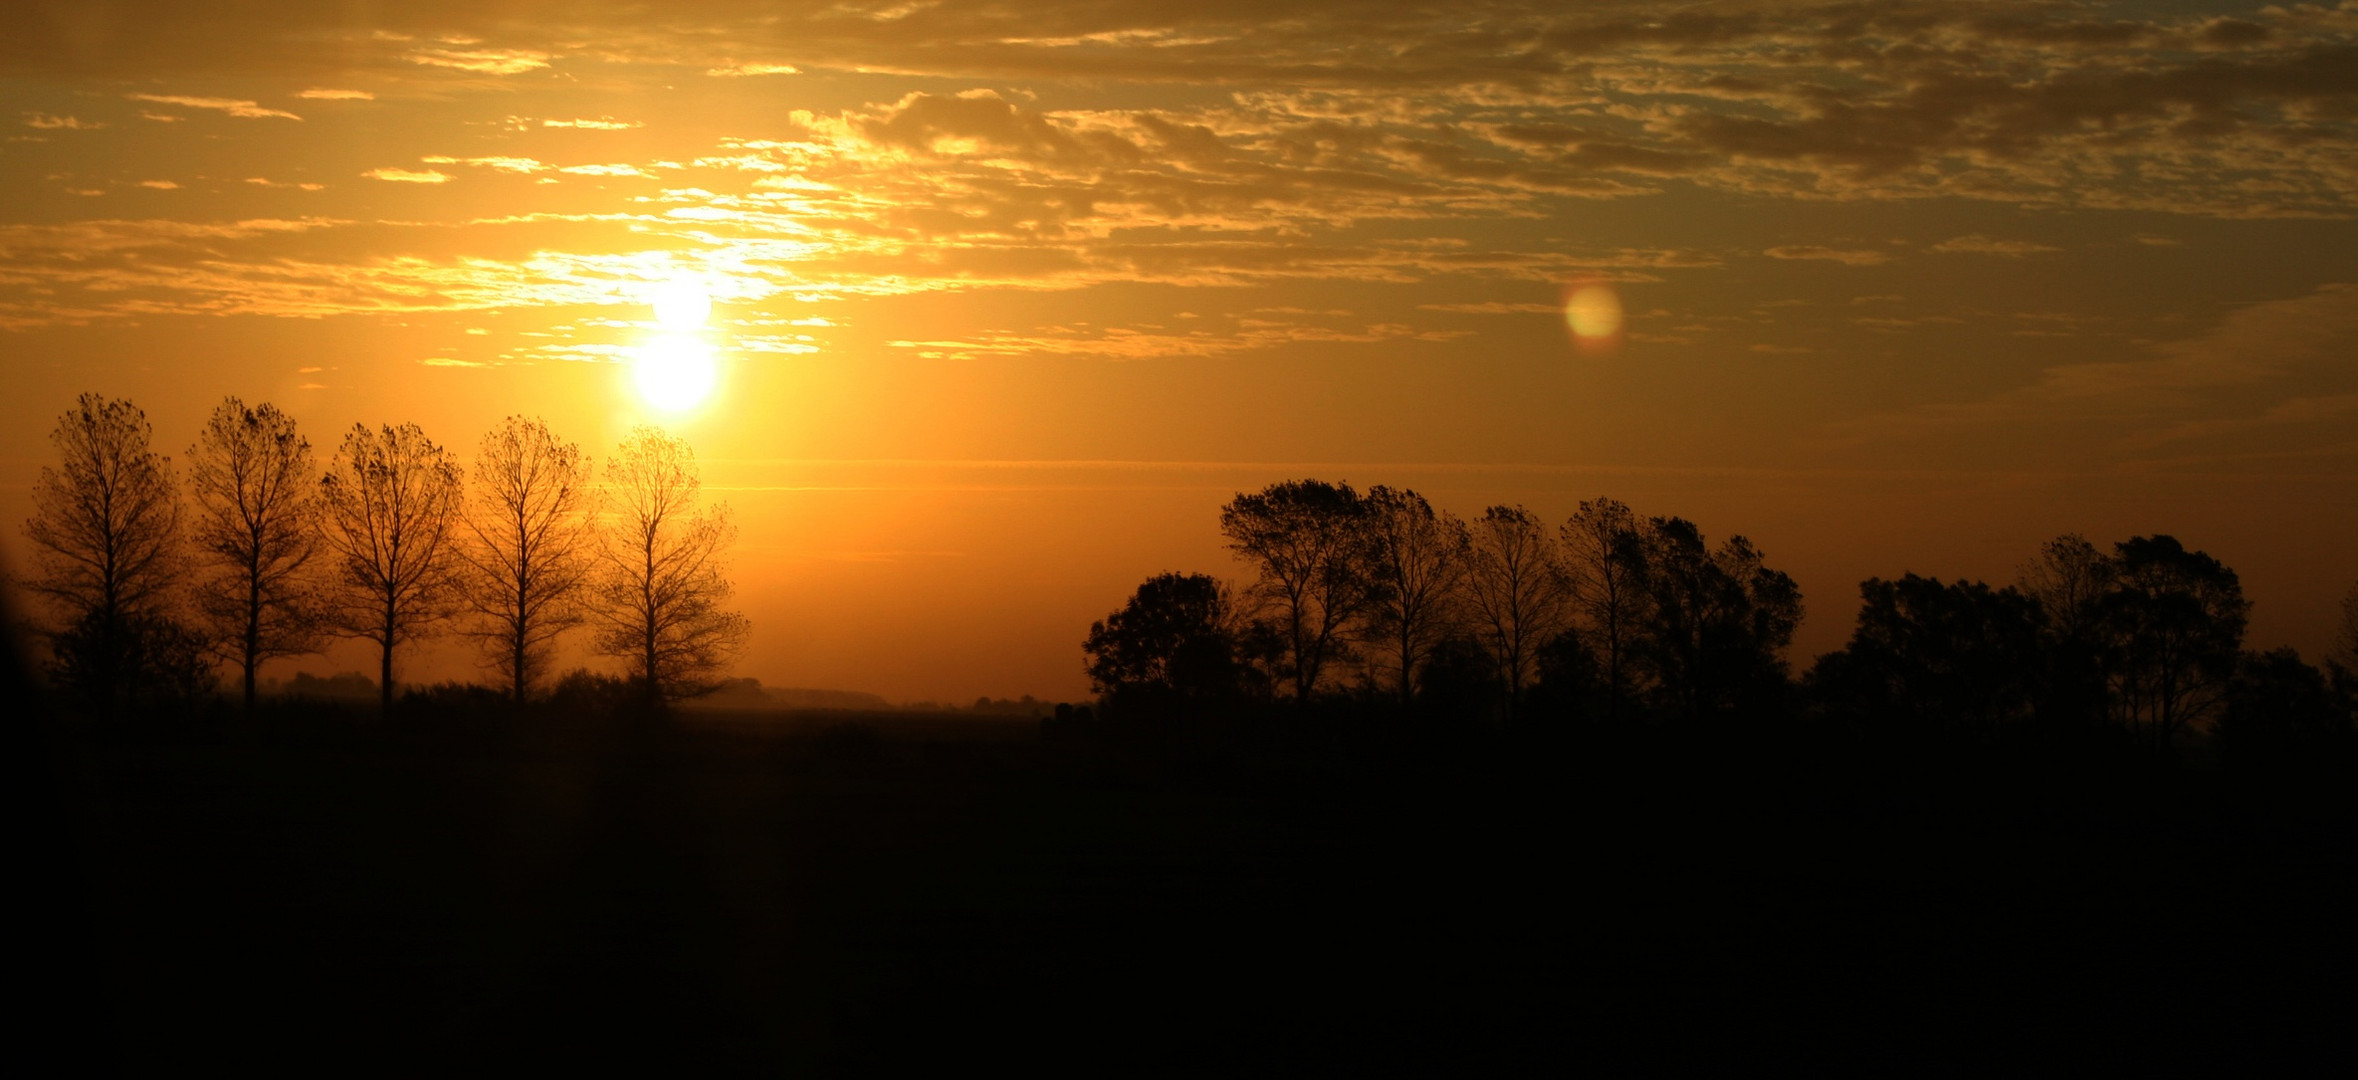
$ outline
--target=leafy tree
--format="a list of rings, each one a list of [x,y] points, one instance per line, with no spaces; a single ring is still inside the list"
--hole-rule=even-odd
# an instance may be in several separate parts
[[[1638,520],[1628,506],[1614,499],[1602,498],[1582,502],[1561,531],[1561,545],[1575,619],[1574,628],[1602,671],[1608,719],[1618,719],[1620,706],[1628,691],[1626,667],[1629,645],[1641,617],[1646,594],[1641,585],[1643,563]]]
[[[490,657],[513,701],[526,701],[535,680],[546,670],[556,637],[585,621],[581,603],[590,567],[588,517],[593,493],[589,463],[576,444],[560,442],[541,420],[510,416],[483,438],[475,464],[472,497],[464,520],[471,542],[459,549],[467,564],[465,598],[476,619],[469,631]]]
[[[333,579],[327,612],[330,624],[343,634],[375,642],[380,650],[379,702],[389,711],[395,698],[394,661],[397,647],[421,636],[453,613],[458,597],[457,527],[463,499],[462,473],[443,448],[429,440],[416,424],[386,425],[375,431],[357,423],[346,435],[319,487],[325,519],[324,542],[333,556]]]
[[[33,489],[34,513],[23,528],[32,550],[33,572],[23,585],[47,604],[53,617],[46,630],[52,653],[51,673],[58,683],[111,709],[125,698],[202,687],[201,637],[177,619],[177,593],[186,569],[178,494],[169,461],[152,450],[152,430],[143,412],[129,402],[83,393],[50,434],[61,462],[41,469]]]
[[[1470,526],[1472,540],[1465,594],[1474,636],[1486,647],[1498,672],[1511,717],[1521,702],[1524,690],[1536,678],[1539,647],[1569,627],[1574,604],[1551,532],[1536,515],[1519,506],[1492,506]]]
[[[2096,722],[2105,718],[2107,696],[2105,668],[2109,629],[2104,625],[2103,600],[2112,590],[2120,569],[2115,561],[2079,534],[2066,534],[2043,544],[2038,556],[2019,570],[2018,589],[2039,603],[2043,616],[2043,691],[2040,711],[2059,721]]]
[[[1766,567],[1760,554],[1743,536],[1732,537],[1715,551],[1708,548],[1699,529],[1681,518],[1650,518],[1631,547],[1644,595],[1644,617],[1630,649],[1632,664],[1646,675],[1656,696],[1691,720],[1785,686],[1787,674],[1783,653],[1802,617],[1801,593],[1789,576]]]
[[[1270,611],[1285,640],[1284,675],[1292,684],[1296,701],[1307,701],[1317,689],[1326,668],[1346,651],[1345,631],[1370,603],[1372,587],[1367,571],[1368,546],[1363,499],[1349,485],[1303,480],[1274,483],[1259,493],[1237,495],[1221,511],[1220,528],[1230,550],[1254,565],[1258,575],[1247,591],[1250,598]]]
[[[2036,698],[2041,652],[2041,619],[2039,603],[2013,588],[1994,590],[1982,582],[1949,583],[1909,574],[1896,581],[1870,579],[1861,584],[1862,606],[1853,635],[1846,648],[1819,659],[1810,684],[1831,703],[1871,721],[1899,720],[1928,731],[1970,735],[1992,733],[2001,725],[2028,717]]]
[[[2281,648],[2262,653],[2243,652],[2228,688],[2216,731],[2221,754],[2230,761],[2278,769],[2325,762],[2349,753],[2358,737],[2348,703],[2333,691],[2324,672],[2302,661],[2295,649]]]
[[[316,651],[321,639],[319,597],[310,571],[320,543],[321,509],[311,446],[297,431],[294,419],[268,402],[253,408],[230,396],[214,410],[189,453],[191,487],[195,506],[194,547],[206,576],[197,593],[197,608],[212,636],[240,667],[243,707],[250,713],[255,706],[258,667],[266,660]]]
[[[1248,695],[1254,673],[1241,655],[1235,625],[1237,620],[1226,590],[1215,578],[1200,574],[1163,573],[1142,583],[1121,609],[1092,625],[1083,647],[1093,690],[1103,696],[1109,709],[1137,711],[1169,707],[1185,710],[1230,702]]]
[[[722,607],[733,591],[723,572],[721,552],[735,536],[724,504],[699,509],[700,482],[692,451],[684,441],[652,426],[640,426],[626,437],[604,468],[608,516],[597,533],[593,551],[597,564],[590,597],[590,613],[601,624],[594,645],[602,653],[623,658],[640,689],[656,700],[675,700],[705,693],[719,685],[717,677],[744,642],[750,626],[742,614]]]
[[[1414,699],[1417,671],[1428,652],[1453,630],[1460,616],[1459,592],[1471,557],[1471,539],[1466,526],[1448,513],[1436,513],[1422,496],[1413,491],[1377,485],[1368,491],[1362,504],[1369,543],[1368,562],[1371,587],[1363,625],[1364,636],[1392,661],[1397,691],[1404,705]]]
[[[2214,720],[2224,703],[2226,688],[2235,671],[2249,608],[2236,574],[2213,557],[2187,549],[2171,536],[2136,537],[2115,545],[2113,585],[2099,604],[2112,713],[2117,721],[2165,746],[2182,731]]]

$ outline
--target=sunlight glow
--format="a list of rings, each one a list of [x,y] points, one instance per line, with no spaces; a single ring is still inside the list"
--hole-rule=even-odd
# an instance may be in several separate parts
[[[1618,297],[1608,285],[1597,284],[1581,286],[1572,291],[1565,308],[1567,321],[1574,334],[1585,342],[1612,338],[1620,331],[1623,319],[1622,307]]]
[[[703,328],[711,312],[711,295],[702,283],[691,280],[675,280],[658,287],[653,296],[652,304],[657,321],[666,330],[677,332],[690,332]]]
[[[663,335],[641,346],[634,372],[634,380],[640,396],[649,404],[659,409],[676,412],[694,407],[705,399],[717,382],[717,366],[710,346],[692,337],[681,335]]]

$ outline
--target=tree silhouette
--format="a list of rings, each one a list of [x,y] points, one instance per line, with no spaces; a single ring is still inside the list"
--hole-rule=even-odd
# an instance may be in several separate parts
[[[1925,732],[1986,737],[2003,724],[2027,717],[2037,697],[2042,622],[2038,603],[2012,587],[1994,591],[1985,583],[1960,581],[1953,584],[1909,574],[1896,581],[1870,578],[1861,585],[1862,607],[1848,646],[1821,658],[1811,674],[1811,685],[1838,705],[1868,719],[1908,722]]]
[[[23,585],[48,604],[54,617],[46,633],[52,648],[51,674],[61,684],[112,708],[125,695],[202,688],[201,638],[175,618],[176,593],[186,569],[177,489],[168,460],[152,451],[150,422],[133,403],[84,393],[50,433],[61,460],[57,467],[42,467],[33,489],[34,514],[23,527],[33,553],[33,572]]]
[[[1166,707],[1184,710],[1228,702],[1246,695],[1252,671],[1240,656],[1235,627],[1236,616],[1222,583],[1207,575],[1164,573],[1144,581],[1120,610],[1093,624],[1083,644],[1086,670],[1096,691],[1111,709],[1150,712]]]
[[[1650,675],[1655,692],[1691,720],[1739,703],[1761,691],[1786,686],[1787,673],[1782,654],[1802,616],[1800,592],[1788,575],[1767,568],[1759,552],[1742,536],[1731,537],[1716,551],[1709,550],[1699,529],[1681,518],[1650,518],[1634,548],[1646,596],[1644,622],[1631,656]]]
[[[1639,522],[1628,506],[1609,497],[1583,501],[1561,531],[1562,551],[1575,617],[1574,627],[1604,674],[1608,720],[1616,720],[1627,692],[1626,663],[1629,642],[1640,619],[1645,594],[1641,586],[1642,556],[1639,551]]]
[[[1537,516],[1522,507],[1492,506],[1470,526],[1471,548],[1465,591],[1473,632],[1490,654],[1504,688],[1510,717],[1521,703],[1523,692],[1536,675],[1539,647],[1569,627],[1572,605],[1564,570],[1551,533]]]
[[[1414,700],[1417,672],[1431,649],[1452,631],[1460,614],[1459,594],[1471,555],[1471,540],[1466,525],[1447,513],[1437,514],[1422,496],[1413,491],[1377,485],[1363,499],[1363,519],[1371,545],[1367,560],[1372,587],[1364,618],[1364,635],[1393,660],[1397,691],[1404,705]]]
[[[464,598],[478,619],[468,631],[492,659],[513,701],[526,701],[534,681],[546,670],[555,638],[584,621],[580,602],[590,566],[587,512],[593,496],[590,465],[576,444],[559,442],[542,421],[512,415],[483,437],[475,464],[470,503],[464,519],[471,542],[459,549],[468,566]]]
[[[2236,573],[2205,553],[2186,550],[2173,536],[2135,537],[2115,545],[2113,586],[2099,606],[2107,647],[2105,657],[2115,720],[2147,735],[2157,746],[2166,746],[2180,731],[2215,719],[2236,666],[2249,607]]]
[[[394,698],[395,649],[451,615],[457,600],[457,525],[463,498],[462,474],[443,448],[427,439],[417,424],[387,425],[375,431],[357,423],[346,435],[321,483],[326,544],[334,555],[334,581],[328,609],[330,621],[341,633],[375,642],[380,650],[380,702],[389,712]]]
[[[2068,533],[2043,544],[2037,557],[2021,567],[2017,587],[2040,604],[2043,617],[2043,645],[2041,665],[2044,670],[2042,709],[2057,720],[2095,724],[2105,719],[2107,697],[2105,663],[2108,646],[2102,611],[2103,598],[2113,590],[2118,564],[2082,536]]]
[[[594,549],[598,567],[591,593],[591,613],[602,624],[595,643],[599,652],[623,658],[641,689],[658,700],[674,700],[708,692],[749,632],[743,615],[721,608],[732,590],[722,571],[719,554],[734,536],[725,505],[698,509],[700,484],[691,448],[683,441],[652,426],[640,426],[628,435],[604,467],[608,517],[598,532]]]
[[[1365,510],[1359,495],[1348,485],[1302,480],[1275,483],[1256,494],[1239,494],[1221,510],[1220,529],[1229,549],[1253,564],[1258,572],[1248,594],[1269,609],[1284,635],[1287,651],[1284,666],[1297,701],[1307,701],[1316,690],[1325,669],[1344,650],[1343,632],[1368,604],[1370,583],[1366,570],[1368,540],[1362,524]]]
[[[253,408],[230,396],[214,410],[189,453],[191,489],[195,506],[193,537],[197,558],[210,572],[197,593],[197,606],[211,634],[240,666],[243,708],[250,713],[255,705],[257,668],[268,659],[314,652],[320,640],[319,596],[308,572],[320,544],[321,512],[311,450],[290,417],[269,402]]]
[[[2358,680],[2358,583],[2354,583],[2342,599],[2339,611],[2340,615],[2335,642],[2329,654],[2329,664],[2335,666],[2344,680]]]

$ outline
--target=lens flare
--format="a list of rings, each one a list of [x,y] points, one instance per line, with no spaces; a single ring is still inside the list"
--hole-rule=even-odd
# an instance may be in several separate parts
[[[652,306],[657,322],[666,329],[677,332],[688,332],[702,328],[710,316],[711,300],[709,292],[698,281],[676,280],[658,287],[652,298]]]
[[[1610,340],[1618,334],[1622,326],[1623,314],[1620,300],[1609,286],[1598,284],[1578,287],[1570,294],[1565,307],[1567,321],[1574,334],[1584,343]]]
[[[690,337],[666,335],[642,345],[635,364],[634,379],[639,395],[650,405],[666,411],[679,411],[691,408],[702,402],[717,383],[717,366],[709,345]]]

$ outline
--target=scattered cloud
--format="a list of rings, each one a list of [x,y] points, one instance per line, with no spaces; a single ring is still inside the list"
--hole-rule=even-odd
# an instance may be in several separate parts
[[[257,102],[249,100],[173,95],[157,95],[134,93],[125,96],[130,100],[223,112],[233,117],[248,118],[280,118],[300,121],[301,117],[292,113],[260,106]]]
[[[710,68],[706,72],[707,76],[722,77],[737,77],[788,74],[800,74],[799,69],[792,65],[786,64],[749,63],[745,64],[734,64]]]
[[[530,50],[494,49],[478,50],[418,49],[407,54],[407,59],[416,64],[448,68],[484,74],[511,75],[549,67],[549,54]]]
[[[309,88],[296,93],[297,98],[320,100],[355,100],[366,101],[375,99],[375,94],[365,91],[346,89],[322,88]]]
[[[24,113],[26,126],[42,130],[93,130],[107,127],[103,123],[84,121],[69,115],[59,115],[37,112]]]
[[[1992,239],[1978,234],[1957,237],[1932,245],[1928,250],[1939,253],[1970,253],[2012,257],[2019,257],[2030,254],[2054,252],[2063,250],[2056,246],[2027,241]]]
[[[625,130],[644,126],[642,121],[626,121],[616,120],[610,117],[601,117],[596,119],[542,119],[541,126],[545,128],[603,130]]]
[[[176,190],[182,186],[178,183],[170,180],[152,179],[138,182],[138,186],[158,190]]]
[[[1890,261],[1889,253],[1883,251],[1867,249],[1852,249],[1803,244],[1778,246],[1767,249],[1763,254],[1773,258],[1789,260],[1813,260],[1832,261],[1855,266],[1879,265]]]
[[[395,182],[433,184],[445,183],[454,178],[437,170],[412,170],[397,168],[379,168],[360,173],[363,177]]]

